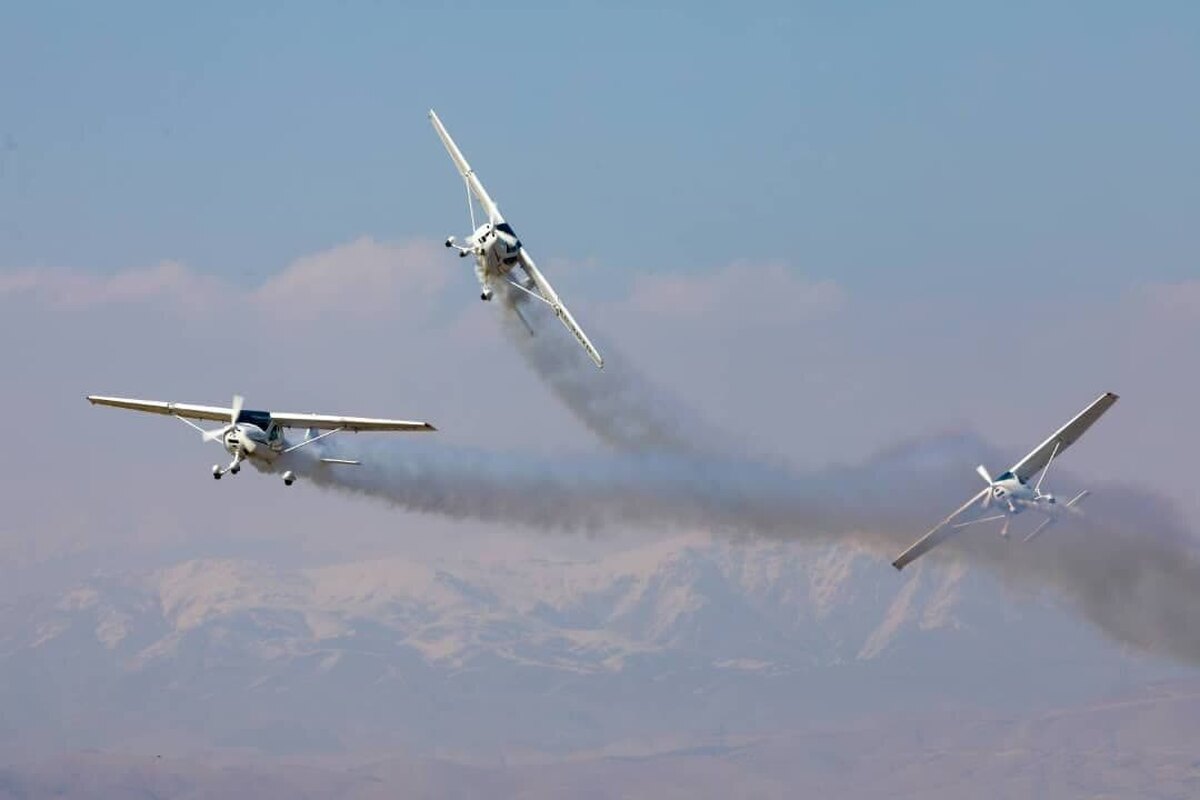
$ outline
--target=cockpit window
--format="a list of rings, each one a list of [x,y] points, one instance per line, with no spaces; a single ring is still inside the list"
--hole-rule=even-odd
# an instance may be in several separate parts
[[[506,222],[496,225],[496,230],[507,234],[511,236],[515,237],[516,235],[511,226]]]
[[[266,431],[271,424],[271,417],[269,412],[265,411],[243,410],[239,416],[237,421],[240,423],[248,423],[254,425],[262,430]]]

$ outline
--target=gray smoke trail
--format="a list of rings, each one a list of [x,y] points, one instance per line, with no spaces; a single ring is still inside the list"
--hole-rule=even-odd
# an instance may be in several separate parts
[[[731,452],[735,440],[718,431],[630,366],[628,360],[606,345],[607,359],[603,371],[597,369],[547,307],[506,284],[495,294],[502,309],[501,325],[508,338],[537,375],[582,424],[603,441],[617,449],[633,452],[668,452],[690,454]]]
[[[982,461],[999,461],[989,447],[974,437],[938,437],[896,448],[861,465],[799,475],[785,466],[734,456],[711,426],[703,424],[616,357],[598,373],[542,305],[526,301],[511,291],[502,296],[506,331],[535,372],[588,428],[622,454],[552,459],[414,444],[378,443],[355,447],[348,455],[370,465],[359,469],[332,469],[311,462],[314,455],[301,449],[298,470],[320,486],[372,496],[411,510],[447,516],[518,524],[545,531],[594,532],[620,525],[675,529],[700,528],[730,535],[754,535],[815,543],[856,542],[890,559],[942,514],[978,490],[973,467]],[[948,542],[927,558],[964,557],[991,569],[1011,584],[1035,591],[1053,590],[1110,637],[1153,652],[1200,665],[1200,561],[1195,540],[1164,501],[1144,491],[1107,486],[1088,501],[1088,518],[1056,525],[1027,547],[978,530]],[[1073,488],[1061,472],[1054,483],[1063,493]]]
[[[369,468],[333,468],[316,465],[310,455],[290,463],[315,484],[379,498],[406,509],[451,517],[518,524],[549,532],[593,532],[621,525],[679,529],[700,527],[728,535],[752,535],[812,543],[853,542],[892,557],[928,526],[931,519],[977,490],[972,467],[991,450],[975,438],[959,436],[929,439],[887,452],[862,465],[802,474],[758,463],[663,454],[639,454],[542,458],[431,445],[345,442],[338,455],[361,459]],[[1200,665],[1200,564],[1194,539],[1163,501],[1144,491],[1107,486],[1093,498],[1087,519],[1056,525],[1028,546],[981,529],[948,542],[927,558],[965,557],[992,570],[1011,583],[1033,591],[1054,590],[1112,639]],[[1062,492],[1073,488],[1061,472],[1054,482]]]

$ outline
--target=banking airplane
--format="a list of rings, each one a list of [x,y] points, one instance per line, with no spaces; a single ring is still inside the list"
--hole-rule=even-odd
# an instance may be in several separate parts
[[[493,280],[501,279],[533,299],[546,303],[579,343],[598,367],[603,368],[603,359],[536,265],[450,136],[435,112],[430,110],[429,117],[438,135],[467,186],[469,208],[473,233],[460,245],[452,235],[445,242],[446,247],[457,249],[460,257],[475,256],[476,274],[481,286],[481,300],[488,301],[493,297]],[[484,223],[476,227],[474,207],[471,196],[478,202],[487,218]],[[510,273],[518,265],[525,274],[525,280],[515,280]]]
[[[1054,495],[1040,491],[1042,484],[1054,459],[1084,434],[1119,398],[1110,392],[1100,397],[1007,471],[993,479],[983,464],[977,467],[977,472],[988,485],[903,552],[892,564],[899,570],[957,532],[969,526],[992,521],[1003,520],[1001,535],[1007,537],[1011,518],[1027,509],[1041,513],[1046,518],[1023,540],[1028,542],[1057,520],[1062,511],[1076,512],[1078,503],[1088,495],[1086,489],[1061,506]],[[950,524],[978,502],[985,512],[994,503],[999,506],[998,513],[963,522]],[[1041,475],[1031,488],[1027,482],[1040,471]]]
[[[230,408],[102,396],[87,396],[88,401],[94,404],[172,416],[200,432],[204,441],[219,441],[233,459],[225,468],[215,464],[212,469],[213,478],[219,479],[226,473],[238,474],[243,461],[249,460],[268,467],[281,457],[343,431],[435,431],[430,423],[413,421],[245,410],[242,396],[235,396]],[[293,442],[284,436],[285,428],[307,428],[305,439]],[[358,465],[358,461],[321,456],[320,463],[336,465]],[[208,430],[190,420],[225,422],[224,426]],[[281,474],[285,485],[292,485],[298,476],[290,469]]]

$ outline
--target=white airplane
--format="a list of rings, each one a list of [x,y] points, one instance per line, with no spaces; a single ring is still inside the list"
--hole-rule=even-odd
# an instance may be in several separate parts
[[[1077,505],[1089,494],[1086,489],[1061,506],[1052,494],[1041,492],[1041,486],[1055,458],[1077,440],[1118,400],[1118,396],[1110,392],[1101,396],[1007,471],[993,479],[982,464],[976,470],[988,485],[914,543],[892,563],[899,570],[957,532],[969,526],[1003,519],[1000,535],[1007,537],[1011,518],[1026,509],[1035,510],[1046,517],[1024,540],[1028,542],[1057,520],[1062,511],[1078,512]],[[998,513],[955,524],[950,524],[978,501],[985,512],[994,502],[1000,506]],[[1041,475],[1031,488],[1027,482],[1040,471]]]
[[[430,110],[429,117],[437,133],[467,186],[469,208],[473,233],[460,245],[452,235],[445,242],[446,247],[456,249],[461,257],[473,255],[476,261],[476,274],[481,286],[481,300],[488,301],[493,296],[492,279],[502,279],[528,296],[547,304],[567,329],[571,332],[598,367],[603,368],[603,359],[544,276],[540,273],[533,260],[499,210],[434,111]],[[486,223],[476,226],[473,198],[478,202],[487,218]],[[522,281],[515,280],[509,273],[519,264],[527,277]]]
[[[245,410],[242,396],[234,396],[231,408],[101,396],[87,396],[88,401],[93,404],[173,416],[201,433],[204,442],[219,441],[233,459],[225,468],[215,464],[212,469],[213,478],[219,479],[227,472],[237,475],[243,461],[250,460],[261,466],[269,466],[281,457],[343,431],[436,431],[428,422]],[[284,435],[284,428],[307,428],[305,439],[291,443]],[[321,456],[319,462],[336,465],[359,465],[359,461]],[[226,422],[223,426],[209,430],[194,423],[193,419]],[[285,485],[291,486],[298,476],[290,469],[281,474]]]

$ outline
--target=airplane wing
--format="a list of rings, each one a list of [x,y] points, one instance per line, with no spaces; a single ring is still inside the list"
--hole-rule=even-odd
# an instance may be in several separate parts
[[[277,425],[291,428],[340,429],[353,432],[368,431],[398,431],[421,432],[436,431],[435,427],[427,422],[358,417],[353,417],[300,413],[280,413],[270,412],[271,420]]]
[[[325,429],[340,429],[353,432],[366,431],[433,431],[437,429],[428,422],[387,419],[310,414],[282,413],[267,412],[274,423],[283,427]],[[102,396],[87,396],[88,401],[93,404],[186,418],[225,422],[229,422],[233,408]],[[243,412],[252,414],[262,412]]]
[[[990,487],[983,489],[914,543],[893,561],[892,565],[899,570],[953,535],[958,532],[956,528],[948,527],[950,523],[974,504],[979,501],[990,491]]]
[[[571,332],[599,369],[603,367],[603,358],[559,298],[551,285],[540,272],[526,249],[522,246],[519,252],[523,268],[535,285],[539,293],[551,307],[565,327]]]
[[[490,222],[498,224],[504,221],[496,205],[443,125],[435,112],[431,109],[429,113],[429,117],[437,133],[459,172],[468,185],[470,190],[488,216]]]
[[[1118,399],[1118,395],[1108,391],[1053,434],[1009,470],[1023,482],[1045,467],[1053,453],[1056,458],[1088,430]],[[1055,454],[1056,444],[1058,449]]]
[[[87,399],[91,404],[180,417],[225,422],[229,422],[233,408],[190,404],[141,400],[137,399],[88,395]]]

